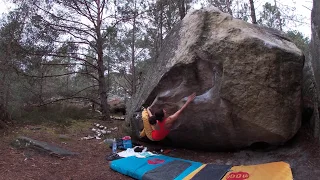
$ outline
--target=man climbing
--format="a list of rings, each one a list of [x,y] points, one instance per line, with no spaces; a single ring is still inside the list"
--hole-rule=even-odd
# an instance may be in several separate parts
[[[194,99],[196,95],[196,93],[192,93],[188,98],[185,104],[176,112],[173,115],[167,116],[166,110],[162,109],[158,111],[153,115],[150,110],[150,106],[146,109],[144,109],[142,113],[142,117],[144,128],[140,133],[140,137],[142,137],[147,136],[150,140],[155,141],[159,141],[164,139],[169,133],[171,128],[172,128],[173,124],[178,118],[182,112]]]

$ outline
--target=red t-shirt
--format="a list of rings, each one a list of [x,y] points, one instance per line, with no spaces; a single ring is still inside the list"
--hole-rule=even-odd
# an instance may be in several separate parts
[[[157,122],[157,123],[159,127],[159,129],[157,130],[153,130],[152,133],[152,139],[156,141],[159,141],[163,139],[169,134],[170,130],[166,129],[165,124],[165,123],[167,119],[164,119],[162,122],[158,121]]]

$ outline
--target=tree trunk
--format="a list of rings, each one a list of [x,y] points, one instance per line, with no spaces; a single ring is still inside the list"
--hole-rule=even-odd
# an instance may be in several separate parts
[[[277,8],[276,17],[278,21],[279,30],[282,31],[283,30],[282,27],[283,26],[282,23],[281,15],[279,10],[277,6],[277,2],[278,1],[274,0],[275,6],[276,10]]]
[[[159,55],[162,44],[163,34],[162,30],[163,26],[163,1],[158,1],[157,4],[156,12],[155,13],[157,14],[156,19],[157,30],[155,40],[155,46],[154,50],[155,54],[153,58],[156,59],[157,59],[158,55]]]
[[[110,121],[109,109],[107,99],[107,91],[105,79],[104,72],[104,67],[102,58],[99,58],[99,56],[102,56],[103,54],[101,50],[100,54],[98,51],[98,67],[99,81],[99,92],[101,105],[102,115],[103,116],[102,119],[105,120]]]
[[[110,86],[111,88],[111,81],[110,68],[111,68],[110,65],[110,60],[108,56],[107,63],[107,93],[109,93],[111,89]]]
[[[0,103],[0,129],[8,128],[8,127],[7,123],[11,121],[10,115],[7,113],[7,109],[3,106],[4,105]]]
[[[159,42],[158,51],[159,53],[162,48],[163,34],[163,11],[164,7],[163,7],[164,5],[162,1],[161,0],[160,7],[160,19],[159,23],[160,22],[159,26],[160,28],[159,27],[160,32],[159,37]]]
[[[178,0],[179,5],[178,3],[179,10],[180,20],[181,20],[185,17],[186,13],[185,0]]]
[[[102,120],[109,121],[111,121],[107,98],[107,87],[104,74],[105,70],[103,58],[103,41],[101,33],[101,26],[102,22],[101,15],[102,11],[100,5],[100,0],[98,0],[97,4],[98,6],[97,10],[98,10],[96,31],[97,39],[97,52],[98,58],[97,63],[98,67],[99,91],[100,100],[101,104],[102,116]]]
[[[1,86],[0,91],[0,104],[4,104],[5,100],[5,86],[6,76],[6,72],[2,71],[3,73],[2,78],[0,84],[1,85],[0,88]]]
[[[5,102],[4,107],[5,105],[5,109],[8,109],[9,105],[10,93],[10,87],[11,89],[10,83],[7,83],[6,89]]]
[[[44,77],[44,73],[43,72],[41,73],[40,84],[38,98],[38,104],[39,106],[43,104],[44,104],[43,97],[43,85]]]
[[[136,21],[136,1],[134,1],[134,12],[133,25],[132,34],[131,51],[131,65],[132,77],[131,84],[132,82],[131,87],[132,85],[131,89],[132,95],[136,93],[136,81],[135,64],[135,37]]]
[[[249,0],[250,2],[250,6],[251,14],[252,22],[253,24],[257,24],[256,16],[255,11],[254,3],[253,0]]]
[[[233,13],[231,8],[231,4],[230,0],[227,0],[226,3],[227,8],[227,12],[232,16],[233,16]]]
[[[174,10],[174,8],[172,8],[172,1],[169,1],[168,4],[168,13],[166,14],[167,18],[166,16],[167,24],[167,29],[169,32],[172,28],[172,17],[171,12],[175,11]]]

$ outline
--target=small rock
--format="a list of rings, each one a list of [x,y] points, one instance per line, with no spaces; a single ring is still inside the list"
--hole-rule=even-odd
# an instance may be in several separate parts
[[[89,140],[95,138],[93,137],[89,135],[89,136],[81,138],[81,140]]]
[[[62,134],[61,134],[57,136],[59,137],[57,138],[62,139],[69,139],[71,138],[66,135]]]
[[[115,128],[111,128],[111,130],[118,130],[118,127],[113,127]]]

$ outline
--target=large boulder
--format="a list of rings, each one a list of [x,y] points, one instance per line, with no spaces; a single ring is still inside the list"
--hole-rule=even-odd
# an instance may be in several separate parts
[[[315,74],[315,77],[317,86],[319,86],[320,84],[320,40],[320,2],[316,0],[314,0],[313,3],[313,7],[311,15],[311,28],[312,32],[311,45],[310,52],[311,50],[312,62],[313,70]],[[318,94],[320,94],[320,90],[318,87]]]
[[[303,94],[305,114],[306,114],[308,119],[311,114],[311,119],[309,123],[313,129],[314,136],[320,138],[320,128],[319,111],[320,79],[320,21],[320,1],[314,0],[313,3],[313,7],[311,15],[311,25],[312,35],[311,39],[310,48],[309,58],[307,58],[307,62],[304,68],[304,83]]]
[[[301,94],[302,72],[304,61],[304,57],[301,51],[282,33],[274,30],[260,27],[237,19],[214,8],[192,11],[172,30],[165,40],[164,47],[155,63],[150,64],[150,69],[146,75],[144,84],[134,97],[128,108],[127,121],[133,121],[133,114],[144,104],[153,104],[153,109],[164,108],[171,114],[182,106],[187,96],[193,92],[197,93],[196,98],[181,115],[168,137],[173,145],[194,148],[216,149],[225,148],[241,148],[260,142],[277,145],[285,142],[294,136],[300,127],[301,123]]]

